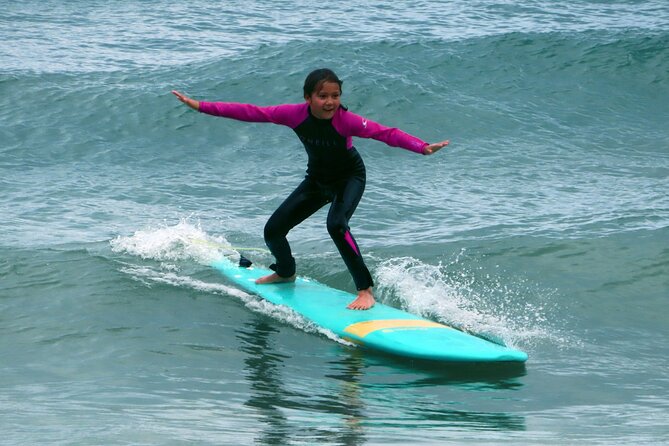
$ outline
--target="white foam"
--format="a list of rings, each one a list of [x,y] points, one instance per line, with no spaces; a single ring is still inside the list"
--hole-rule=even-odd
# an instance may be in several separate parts
[[[198,222],[194,224],[187,219],[182,219],[178,224],[171,226],[166,225],[137,231],[131,236],[120,236],[110,241],[113,252],[128,254],[160,262],[160,266],[136,265],[124,262],[121,271],[129,275],[134,279],[150,286],[155,283],[159,283],[217,294],[229,295],[238,298],[251,310],[271,317],[306,332],[320,334],[341,344],[349,346],[354,346],[329,330],[319,327],[287,307],[273,304],[259,297],[220,282],[210,283],[195,279],[181,272],[179,267],[175,262],[193,260],[201,264],[208,264],[224,255],[229,256],[239,256],[224,237],[212,237],[203,230]]]
[[[410,257],[402,257],[384,261],[376,270],[378,293],[386,300],[395,300],[405,310],[473,333],[499,343],[515,347],[528,346],[537,341],[555,337],[553,332],[547,324],[546,310],[541,305],[528,303],[527,296],[522,296],[526,289],[519,285],[517,290],[513,286],[505,285],[488,275],[486,279],[487,285],[478,284],[474,274],[462,270],[457,259],[450,265],[430,265]]]
[[[219,258],[224,254],[235,254],[227,240],[223,237],[213,237],[208,235],[200,226],[199,222],[193,224],[187,219],[182,219],[179,223],[173,226],[166,225],[155,228],[149,228],[137,231],[132,236],[119,236],[110,242],[113,251],[137,256],[163,262],[172,262],[182,260],[193,260],[203,264],[207,264]]]

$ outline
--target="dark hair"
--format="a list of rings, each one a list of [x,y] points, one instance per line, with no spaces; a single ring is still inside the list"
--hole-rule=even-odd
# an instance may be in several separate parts
[[[316,91],[326,82],[338,83],[341,92],[342,82],[332,70],[326,68],[322,68],[313,71],[306,77],[303,89],[305,98],[309,96]]]

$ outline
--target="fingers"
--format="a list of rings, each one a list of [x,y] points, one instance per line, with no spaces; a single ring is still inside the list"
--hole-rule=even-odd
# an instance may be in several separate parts
[[[451,142],[447,140],[442,142],[428,145],[425,149],[425,154],[430,155],[435,153],[450,143]]]
[[[173,90],[172,93],[173,94],[182,102],[186,103],[187,99],[187,97],[179,92],[175,90]]]
[[[171,93],[175,95],[177,99],[191,108],[196,109],[194,110],[199,110],[199,102],[190,98],[187,96],[173,89]]]

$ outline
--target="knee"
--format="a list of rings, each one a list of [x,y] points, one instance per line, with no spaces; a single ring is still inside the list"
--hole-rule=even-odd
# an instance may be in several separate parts
[[[332,238],[340,237],[344,235],[348,230],[347,224],[343,221],[339,221],[335,219],[328,219],[327,224],[327,228],[328,232]]]
[[[283,228],[281,224],[273,219],[269,219],[264,228],[264,236],[265,240],[271,240],[277,238],[285,237],[288,231]]]

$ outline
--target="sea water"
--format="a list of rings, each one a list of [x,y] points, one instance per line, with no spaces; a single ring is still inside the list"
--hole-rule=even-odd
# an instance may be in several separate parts
[[[0,444],[162,445],[201,444],[318,445],[444,444],[667,444],[669,435],[669,5],[666,1],[345,1],[322,4],[304,1],[42,1],[0,2]],[[272,104],[300,102],[302,82],[309,70],[330,66],[343,78],[343,102],[354,112],[433,142],[450,139],[451,145],[432,157],[423,157],[370,140],[354,141],[368,168],[368,188],[350,224],[376,282],[377,300],[529,352],[525,369],[422,364],[363,351],[292,313],[233,287],[206,265],[217,256],[241,251],[261,266],[272,262],[261,239],[265,220],[304,176],[307,156],[290,128],[242,123],[197,114],[169,94],[174,88],[200,99]],[[353,292],[354,285],[326,231],[324,209],[289,235],[301,275]]]

